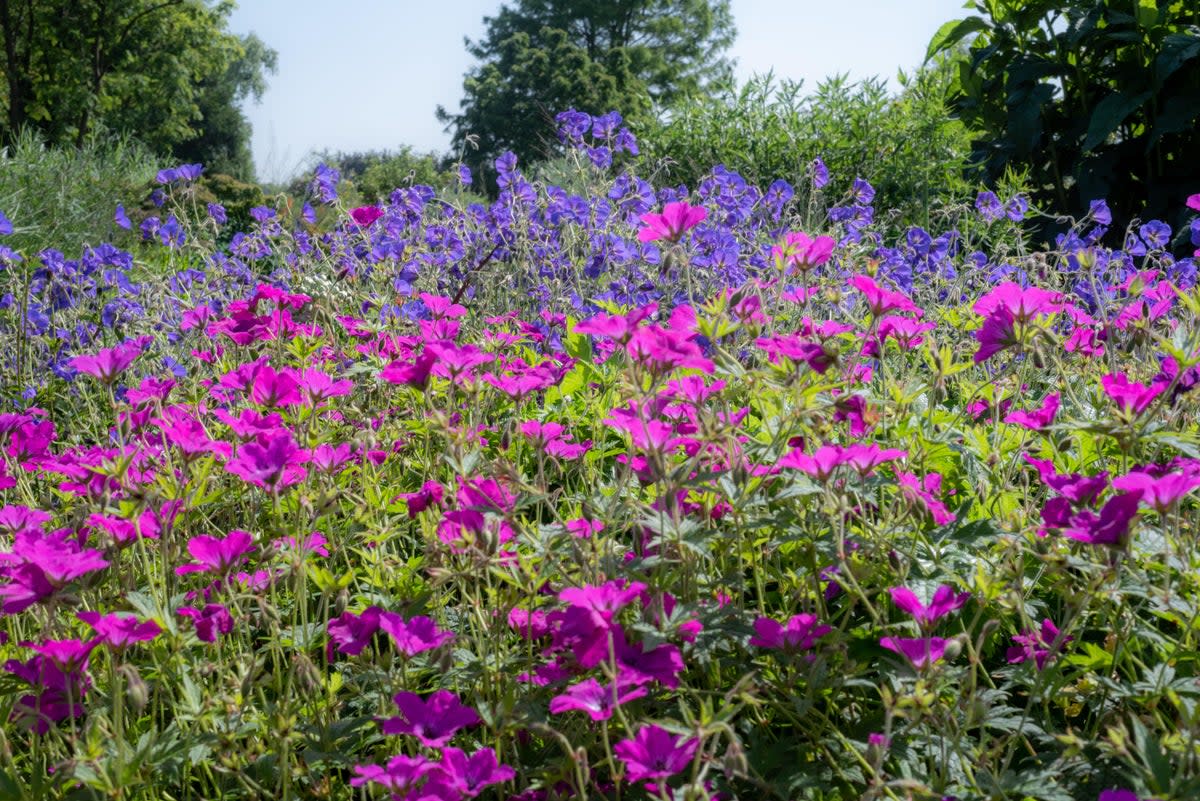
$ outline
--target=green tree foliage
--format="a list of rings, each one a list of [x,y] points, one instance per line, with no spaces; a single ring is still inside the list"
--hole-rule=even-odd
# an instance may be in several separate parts
[[[463,101],[457,116],[439,107],[438,116],[454,134],[454,145],[474,167],[487,166],[502,152],[510,149],[526,162],[549,154],[554,114],[572,107],[595,115],[617,109],[635,126],[649,120],[654,105],[696,91],[730,74],[731,65],[722,55],[735,36],[728,0],[518,0],[484,21],[488,31],[482,40],[468,43],[468,51],[482,63],[465,76]]]
[[[1200,4],[1181,0],[976,0],[977,15],[946,23],[929,44],[929,56],[955,48],[971,36],[969,48],[960,58],[952,105],[956,113],[978,137],[973,144],[973,160],[988,181],[994,181],[1011,163],[1027,168],[1037,201],[1061,213],[1084,214],[1092,199],[1107,198],[1119,231],[1134,217],[1168,219],[1181,228],[1184,199],[1200,185]]]
[[[159,154],[211,163],[219,169],[248,177],[250,165],[247,145],[249,126],[237,104],[248,96],[262,94],[265,72],[275,69],[275,53],[254,36],[240,37],[226,30],[233,2],[211,4],[202,0],[84,0],[68,3],[45,0],[0,0],[0,140],[12,142],[23,128],[33,128],[48,144],[82,144],[93,130],[135,135]]]
[[[876,207],[899,210],[898,225],[925,224],[941,200],[960,199],[970,188],[962,176],[970,145],[963,125],[951,119],[944,103],[952,75],[943,62],[902,76],[902,89],[893,95],[882,80],[870,79],[855,83],[842,76],[830,77],[806,95],[800,82],[776,81],[771,75],[756,76],[739,87],[731,83],[709,95],[687,96],[670,105],[657,121],[638,133],[646,172],[661,176],[658,180],[695,186],[716,164],[723,164],[762,188],[780,177],[799,187],[807,185],[809,165],[818,156],[826,163],[832,179],[824,194],[835,198],[846,192],[856,177],[867,177],[877,189]]]

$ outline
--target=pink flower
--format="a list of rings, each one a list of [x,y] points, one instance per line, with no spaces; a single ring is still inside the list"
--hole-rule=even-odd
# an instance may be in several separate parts
[[[191,619],[197,636],[201,641],[210,643],[214,642],[219,634],[227,634],[233,630],[233,619],[226,607],[218,604],[207,604],[201,611],[191,607],[183,607],[177,610],[177,614]]]
[[[358,226],[365,228],[370,226],[376,221],[383,216],[384,211],[377,206],[370,205],[352,209],[350,213],[352,218]]]
[[[1143,801],[1132,791],[1125,789],[1109,789],[1101,792],[1097,801]]]
[[[1048,314],[1060,311],[1063,307],[1061,294],[1034,287],[1023,288],[1014,282],[1005,282],[980,298],[973,307],[974,312],[983,317],[988,317],[1002,310],[1018,322],[1023,323],[1027,322],[1039,314]]]
[[[425,746],[435,748],[445,746],[457,731],[465,727],[477,725],[481,722],[475,710],[463,706],[457,696],[447,690],[439,690],[425,700],[410,692],[401,692],[393,697],[401,715],[379,721],[384,734],[406,734],[414,736]]]
[[[1142,500],[1161,515],[1165,515],[1187,494],[1200,485],[1200,473],[1171,473],[1159,476],[1153,476],[1145,472],[1135,471],[1113,480],[1112,485],[1116,490],[1140,492]]]
[[[1006,659],[1011,664],[1021,663],[1031,658],[1035,660],[1038,671],[1043,670],[1052,653],[1050,649],[1059,647],[1073,638],[1064,636],[1060,641],[1060,631],[1050,619],[1046,618],[1042,623],[1039,631],[1026,631],[1012,637],[1013,642],[1017,644],[1009,648],[1006,653]]]
[[[1133,491],[1115,495],[1106,502],[1098,517],[1089,511],[1083,511],[1070,518],[1070,526],[1063,531],[1063,535],[1071,539],[1095,545],[1122,547],[1127,542],[1130,525],[1137,513],[1141,492]]]
[[[356,787],[371,783],[379,784],[390,792],[393,798],[419,797],[417,789],[425,780],[430,772],[436,768],[435,764],[430,762],[423,756],[410,757],[405,755],[399,755],[390,759],[385,767],[371,764],[354,766],[355,776],[350,779],[350,785]]]
[[[1019,410],[1008,414],[1004,419],[1005,423],[1020,425],[1026,428],[1037,431],[1044,429],[1052,423],[1060,405],[1060,396],[1057,392],[1047,395],[1039,409],[1028,412]]]
[[[1101,382],[1103,391],[1111,398],[1122,413],[1136,415],[1140,414],[1167,388],[1165,383],[1156,382],[1149,386],[1136,382],[1130,381],[1125,373],[1103,375]]]
[[[572,710],[585,711],[593,721],[601,721],[610,719],[616,707],[646,695],[648,691],[645,686],[619,682],[614,685],[602,685],[593,677],[568,688],[566,692],[557,696],[550,701],[549,710],[551,714],[560,714]]]
[[[880,318],[892,311],[908,312],[918,317],[923,316],[924,311],[915,305],[907,296],[902,293],[885,289],[879,286],[876,282],[866,275],[855,275],[849,281],[850,285],[861,292],[867,301],[868,307],[873,317]]]
[[[804,272],[829,261],[836,241],[831,237],[823,235],[813,238],[802,232],[792,232],[785,235],[783,244],[772,247],[772,254],[777,264],[783,264]]]
[[[454,633],[440,630],[432,619],[424,616],[416,616],[406,621],[398,614],[390,612],[380,612],[379,617],[379,626],[392,640],[397,650],[406,656],[410,657],[423,652],[435,649],[454,639]]]
[[[69,362],[70,366],[79,371],[93,376],[105,384],[110,384],[136,360],[145,346],[139,341],[130,341],[113,348],[102,349],[93,355],[83,355],[72,358]]]
[[[226,464],[226,470],[240,477],[247,482],[263,488],[285,487],[298,483],[304,479],[308,472],[301,465],[309,460],[309,453],[297,446],[289,429],[280,429],[267,434],[262,434],[255,441],[244,444],[239,448],[236,457]]]
[[[336,645],[338,652],[350,655],[357,655],[364,650],[380,627],[381,611],[378,607],[370,606],[360,614],[345,612],[338,617],[327,622],[327,630],[331,646]]]
[[[1191,195],[1187,198],[1186,203],[1187,207],[1193,210],[1200,212],[1200,193]]]
[[[480,794],[485,787],[511,780],[516,776],[515,768],[499,763],[495,751],[491,748],[483,748],[468,756],[458,748],[447,747],[442,750],[442,761],[430,771],[429,779],[422,792],[423,799],[447,799],[451,801],[474,798]]]
[[[881,646],[905,657],[915,668],[919,669],[933,665],[944,658],[946,647],[948,640],[938,637],[914,638],[912,639],[885,637],[880,640]]]
[[[921,480],[914,474],[897,472],[897,477],[901,486],[902,492],[914,502],[918,503],[928,511],[936,525],[946,525],[955,520],[955,515],[949,512],[946,506],[940,499],[942,477],[936,473],[929,473]]]
[[[685,201],[666,203],[661,214],[648,213],[641,216],[641,220],[644,226],[638,233],[638,240],[644,243],[666,238],[669,242],[677,242],[686,231],[696,226],[706,218],[707,214],[705,207],[692,206]]]
[[[627,770],[626,779],[631,782],[671,777],[685,769],[693,759],[700,742],[695,738],[684,740],[678,735],[671,734],[657,725],[650,724],[642,727],[633,738],[620,741],[614,747],[614,753],[625,763]]]
[[[122,649],[136,643],[155,639],[162,631],[160,626],[153,620],[142,622],[134,615],[123,616],[115,613],[104,615],[94,611],[77,612],[77,618],[93,628],[97,633],[98,639],[117,649]]]
[[[970,597],[970,592],[954,593],[952,586],[940,585],[935,592],[928,606],[923,605],[914,592],[904,587],[895,587],[890,590],[893,603],[899,608],[908,613],[922,626],[930,625],[946,615],[961,608]]]
[[[760,617],[754,621],[755,636],[750,639],[749,644],[763,648],[777,650],[811,650],[815,645],[817,639],[833,630],[829,625],[817,625],[817,616],[810,614],[800,614],[790,618],[785,626],[772,618]]]
[[[1014,316],[1006,309],[1002,308],[985,318],[981,328],[975,332],[975,337],[981,346],[974,356],[974,362],[978,365],[1000,351],[1018,344],[1020,340],[1016,333]]]
[[[201,535],[191,537],[186,548],[196,562],[175,568],[177,575],[201,572],[208,572],[223,575],[244,562],[247,554],[255,550],[252,536],[247,532],[240,530],[231,530],[224,539]]]

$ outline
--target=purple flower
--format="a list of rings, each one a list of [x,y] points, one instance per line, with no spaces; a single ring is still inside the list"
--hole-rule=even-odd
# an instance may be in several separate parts
[[[425,798],[467,799],[476,797],[485,787],[514,779],[517,773],[511,766],[500,764],[493,749],[484,747],[468,757],[461,749],[447,747],[442,750],[442,762],[434,767],[422,794]]]
[[[245,556],[256,549],[251,535],[247,532],[237,529],[230,531],[225,538],[218,538],[202,535],[191,537],[186,548],[196,562],[176,567],[176,575],[209,572],[220,575],[224,575],[245,561]]]
[[[1039,631],[1026,631],[1012,637],[1013,642],[1017,644],[1009,648],[1006,653],[1006,659],[1011,664],[1021,663],[1031,658],[1035,660],[1038,671],[1043,670],[1051,655],[1051,648],[1060,646],[1073,638],[1064,636],[1059,642],[1060,631],[1050,619],[1046,618],[1042,623]]]
[[[406,656],[411,657],[419,653],[435,649],[454,639],[453,632],[443,631],[438,628],[433,620],[424,616],[416,616],[406,621],[398,614],[390,612],[379,612],[379,626],[392,640],[397,650]]]
[[[218,225],[223,225],[227,223],[227,216],[225,208],[219,203],[207,203],[208,216]]]
[[[961,608],[970,597],[970,592],[955,593],[952,587],[945,585],[940,585],[935,592],[928,606],[922,604],[914,592],[904,587],[894,587],[890,591],[893,602],[897,607],[911,615],[922,627],[931,625],[941,618]]]
[[[214,642],[219,634],[227,634],[233,630],[233,619],[226,607],[219,604],[207,604],[202,610],[198,610],[193,607],[183,607],[177,610],[177,614],[192,620],[197,637],[202,641],[210,643]]]
[[[70,366],[79,371],[93,376],[105,384],[110,384],[141,355],[142,347],[137,341],[131,341],[116,347],[101,349],[96,354],[76,356],[69,361]]]
[[[905,657],[917,669],[929,666],[943,659],[948,640],[938,637],[912,638],[912,639],[885,637],[880,640],[881,646]]]
[[[985,222],[993,222],[1000,219],[1004,213],[1003,207],[998,197],[992,191],[983,191],[978,194],[975,204],[975,208]]]
[[[350,779],[350,785],[356,787],[371,783],[379,784],[389,791],[393,798],[407,798],[411,795],[416,796],[416,790],[436,766],[422,756],[411,757],[404,755],[398,755],[389,760],[386,767],[371,764],[367,765],[356,765],[354,769],[356,776]]]
[[[564,693],[557,696],[550,701],[549,710],[552,714],[559,714],[573,710],[585,711],[595,721],[609,720],[617,707],[646,695],[648,691],[645,686],[619,682],[613,685],[602,685],[593,677],[568,688]]]
[[[465,186],[469,186],[472,184],[473,180],[472,172],[469,166],[464,164],[460,164],[457,171],[457,175],[460,185]]]
[[[1136,515],[1141,494],[1139,490],[1115,495],[1106,502],[1098,517],[1089,511],[1080,512],[1070,518],[1070,527],[1063,530],[1063,535],[1074,540],[1091,544],[1120,547],[1126,543],[1131,522]]]
[[[642,727],[633,738],[618,742],[614,747],[614,753],[625,763],[627,770],[626,779],[631,782],[652,779],[668,778],[684,770],[692,760],[700,742],[695,737],[681,742],[682,737],[670,733],[656,725],[651,724]]]
[[[114,213],[114,221],[116,225],[125,230],[130,230],[132,226],[131,222],[122,204],[118,204]]]
[[[1107,225],[1111,224],[1112,220],[1111,212],[1104,199],[1091,200],[1089,214],[1099,225]]]
[[[1008,219],[1014,222],[1021,222],[1024,218],[1029,209],[1029,204],[1027,199],[1023,196],[1018,194],[1010,199],[1004,208],[1004,212]]]
[[[1130,381],[1127,375],[1122,373],[1104,375],[1101,380],[1102,389],[1113,401],[1121,412],[1126,414],[1139,415],[1165,390],[1166,384],[1155,382],[1148,386],[1137,382]]]
[[[401,716],[380,720],[383,734],[408,734],[414,736],[425,746],[439,748],[447,744],[457,731],[467,726],[474,726],[481,722],[479,716],[473,709],[463,706],[455,694],[445,690],[438,690],[425,701],[412,692],[400,692],[394,698]]]
[[[1151,249],[1160,249],[1166,246],[1169,242],[1171,234],[1171,227],[1162,221],[1158,220],[1151,220],[1139,228],[1139,235],[1143,242]]]
[[[751,637],[750,644],[762,648],[780,650],[810,650],[815,646],[816,640],[833,630],[829,625],[817,625],[817,616],[810,614],[800,614],[790,618],[785,626],[772,618],[760,617],[754,622],[755,636]]]
[[[124,616],[114,613],[105,615],[92,611],[77,612],[78,618],[93,628],[97,633],[97,639],[119,650],[138,642],[153,640],[162,632],[161,628],[153,619],[141,623],[135,615]]]
[[[812,181],[814,189],[820,189],[828,184],[830,177],[828,169],[824,162],[819,157],[810,162],[809,170],[812,176]]]

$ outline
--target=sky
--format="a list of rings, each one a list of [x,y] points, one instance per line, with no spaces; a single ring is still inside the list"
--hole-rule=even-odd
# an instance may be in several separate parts
[[[456,112],[462,96],[462,78],[475,62],[464,48],[464,38],[479,39],[484,34],[483,17],[499,10],[501,0],[242,0],[230,19],[230,29],[238,34],[255,33],[278,52],[278,72],[268,77],[269,87],[259,104],[248,101],[246,111],[254,129],[253,149],[259,180],[279,181],[311,167],[317,151],[387,150],[407,144],[422,152],[448,150],[450,138],[434,115],[438,104]],[[810,90],[824,77],[846,72],[853,80],[876,76],[895,82],[897,71],[919,65],[932,36],[944,22],[968,15],[959,0],[731,0],[738,35],[729,53],[739,80],[773,70],[776,77],[803,81]]]

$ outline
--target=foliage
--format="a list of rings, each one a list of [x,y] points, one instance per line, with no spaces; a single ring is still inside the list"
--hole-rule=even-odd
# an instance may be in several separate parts
[[[1200,181],[1200,19],[1193,4],[1168,0],[1131,2],[1113,0],[977,0],[977,15],[946,23],[930,42],[929,55],[949,50],[971,36],[969,52],[960,59],[952,103],[956,113],[974,133],[973,158],[987,181],[995,180],[1010,164],[1027,167],[1037,201],[1059,213],[1083,215],[1093,199],[1108,197],[1118,233],[1136,217],[1164,219],[1179,228],[1183,201]]]
[[[943,63],[902,77],[902,91],[892,96],[883,80],[871,79],[852,84],[843,75],[827,79],[806,95],[800,82],[777,81],[770,75],[753,77],[740,87],[729,85],[717,93],[685,97],[667,108],[664,114],[640,135],[644,169],[655,172],[665,182],[696,186],[714,164],[721,164],[763,187],[779,177],[797,186],[809,186],[812,161],[820,157],[837,178],[825,191],[834,198],[847,192],[855,176],[873,176],[881,207],[899,211],[897,226],[929,225],[934,208],[962,198],[969,188],[963,176],[969,144],[962,125],[949,119],[944,102],[951,75]]]
[[[114,209],[119,202],[131,209],[140,204],[161,163],[139,143],[124,138],[89,136],[81,148],[48,147],[33,131],[26,131],[14,143],[0,151],[0,209],[18,220],[15,233],[6,240],[8,244],[27,253],[36,253],[44,248],[53,247],[69,253],[77,253],[85,243],[97,244],[114,233]]]
[[[316,161],[338,168],[344,179],[350,182],[359,199],[366,204],[388,199],[393,189],[420,184],[445,189],[458,180],[443,165],[444,159],[434,152],[418,153],[411,146],[405,145],[394,151],[373,151],[349,153],[338,153],[326,152],[317,156]],[[290,187],[298,194],[302,194],[303,181]]]
[[[96,129],[136,136],[160,155],[201,160],[249,179],[247,144],[249,126],[237,104],[249,96],[261,96],[264,71],[274,70],[276,54],[254,36],[240,37],[225,30],[233,2],[210,5],[202,0],[58,3],[41,0],[9,0],[0,6],[0,43],[5,60],[0,79],[0,141],[12,141],[24,127],[31,127],[50,144],[81,144]]]
[[[856,180],[847,205],[814,209],[784,186],[759,187],[716,169],[691,194],[597,165],[596,119],[567,114],[560,123],[584,193],[530,181],[509,155],[495,166],[504,184],[495,202],[466,204],[421,185],[397,188],[381,207],[345,208],[333,170],[315,174],[310,196],[336,223],[318,232],[296,205],[252,210],[253,226],[216,245],[212,225],[184,226],[198,195],[195,168],[168,170],[156,179],[166,194],[116,239],[75,254],[15,252],[0,216],[0,378],[13,410],[0,417],[0,791],[14,799],[430,799],[699,799],[1189,801],[1200,791],[1200,627],[1200,297],[1194,260],[1171,257],[1161,225],[1137,234],[1136,248],[1103,247],[1096,207],[1055,250],[1030,252],[1018,229],[1031,210],[1023,197],[982,197],[944,232],[913,228],[888,240],[868,182]]]
[[[728,0],[589,0],[582,2],[559,0],[520,0],[485,20],[487,30],[482,41],[467,43],[470,54],[481,62],[467,74],[458,115],[439,108],[439,117],[454,132],[453,146],[477,172],[506,150],[514,152],[525,162],[548,156],[555,149],[549,137],[554,113],[569,107],[595,115],[614,108],[636,124],[647,119],[654,103],[668,102],[679,95],[704,89],[712,80],[728,76],[731,67],[722,55],[735,35]]]

